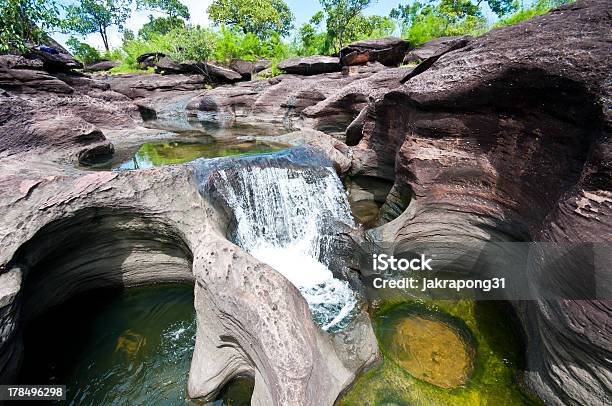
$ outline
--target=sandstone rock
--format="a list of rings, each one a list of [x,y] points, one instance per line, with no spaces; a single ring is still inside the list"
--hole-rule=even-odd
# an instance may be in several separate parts
[[[73,88],[64,82],[49,74],[41,70],[19,69],[8,69],[0,66],[0,87],[6,89],[12,89],[22,93],[48,92],[59,93],[64,93],[68,94],[73,92]]]
[[[157,73],[175,74],[179,73],[181,74],[188,73],[192,73],[188,68],[166,56],[164,56],[155,63]]]
[[[241,74],[230,69],[228,69],[212,64],[208,63],[206,64],[198,64],[199,68],[205,72],[205,74],[211,77],[213,83],[232,83],[243,79]]]
[[[152,52],[150,53],[146,53],[138,56],[136,59],[137,64],[140,69],[145,69],[155,67],[159,61],[161,59],[167,55],[159,52]]]
[[[244,60],[236,59],[232,59],[229,65],[229,68],[240,74],[243,80],[251,80],[251,75],[255,70],[255,65],[253,62]]]
[[[351,133],[355,132],[356,126],[354,121],[368,105],[369,101],[374,99],[397,87],[402,79],[411,68],[395,68],[375,70],[371,68],[376,73],[360,76],[353,76],[354,80],[349,84],[335,91],[331,96],[320,102],[304,109],[303,118],[305,125],[324,132],[333,136],[340,140],[345,141],[355,146],[361,137],[357,134],[347,137],[350,128]],[[359,68],[368,69],[367,65]]]
[[[84,66],[62,48],[42,46],[38,46],[30,49],[27,56],[30,58],[38,59],[42,61],[45,69],[50,72],[54,72],[58,71],[62,72],[69,71],[73,69],[80,69]]]
[[[132,99],[147,97],[151,97],[156,94],[198,90],[203,88],[208,82],[206,78],[201,75],[186,75],[180,74],[164,76],[150,73],[152,74],[136,74],[118,75],[106,78],[105,81],[110,84],[111,88],[117,92],[123,94]]]
[[[111,69],[120,65],[120,62],[114,61],[101,61],[90,65],[86,65],[84,68],[85,71],[94,72],[107,71]]]
[[[22,69],[39,70],[43,70],[43,61],[36,59],[28,59],[20,55],[14,55],[9,54],[5,55],[0,55],[0,68],[9,69]]]
[[[308,57],[301,57],[288,59],[283,61],[278,64],[278,68],[286,72],[287,73],[301,75],[314,75],[323,73],[338,72],[341,70],[341,66],[337,57],[318,56],[310,56]]]
[[[404,55],[409,48],[408,42],[399,38],[393,37],[382,38],[368,39],[351,43],[340,51],[340,58],[343,65],[357,65],[376,61],[388,66],[397,66],[402,62]]]
[[[403,63],[408,64],[421,62],[437,54],[445,53],[449,47],[453,47],[453,45],[465,42],[467,43],[468,37],[464,36],[450,36],[448,37],[444,37],[433,39],[406,53],[403,59]]]
[[[158,61],[156,69],[158,73],[171,74],[195,74],[204,75],[212,83],[230,83],[238,81],[242,79],[242,75],[230,69],[225,68],[209,63],[203,63],[192,61],[188,61],[184,63],[179,63],[174,61],[167,57],[164,57]]]
[[[254,72],[256,72],[257,73],[269,68],[272,66],[272,61],[267,59],[261,59],[254,63]]]
[[[603,167],[611,160],[607,134],[610,127],[610,84],[606,74],[611,70],[612,52],[608,40],[610,21],[605,0],[576,2],[512,26],[496,29],[471,41],[464,47],[442,54],[428,67],[370,105],[361,129],[363,137],[354,151],[351,173],[391,180],[394,185],[387,202],[405,199],[410,204],[400,210],[401,215],[375,231],[380,238],[408,250],[431,245],[431,254],[449,257],[461,254],[435,245],[434,241],[461,241],[478,246],[479,241],[553,241],[560,244],[583,241],[609,242],[612,232],[609,171]],[[547,404],[580,405],[609,403],[609,374],[604,364],[610,348],[610,332],[600,321],[610,317],[610,306],[602,300],[571,300],[561,298],[514,304],[524,326],[528,344],[526,369],[523,374],[524,384]],[[549,287],[575,294],[576,285],[566,286],[563,277],[556,279],[548,274]],[[562,262],[555,266],[555,271],[575,276],[586,269]],[[528,278],[544,277],[552,268],[533,263],[534,274]],[[610,281],[608,268],[595,270],[597,280]]]

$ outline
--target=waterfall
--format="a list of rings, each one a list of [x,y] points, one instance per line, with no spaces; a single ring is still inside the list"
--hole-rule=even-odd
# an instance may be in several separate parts
[[[298,288],[308,303],[314,319],[324,330],[336,331],[347,325],[358,301],[348,282],[335,278],[329,268],[332,237],[334,225],[340,222],[350,226],[354,226],[344,189],[334,170],[328,166],[300,166],[267,162],[263,165],[242,164],[235,166],[216,168],[209,179],[214,179],[212,188],[231,210],[236,221],[231,237],[235,243],[243,248],[256,258],[272,267],[281,273]]]

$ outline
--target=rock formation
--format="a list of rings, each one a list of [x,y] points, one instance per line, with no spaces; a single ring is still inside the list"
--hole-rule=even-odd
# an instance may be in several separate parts
[[[388,180],[394,183],[383,210],[409,202],[407,210],[399,209],[400,217],[373,232],[382,240],[394,242],[404,250],[442,240],[476,245],[486,241],[610,242],[612,233],[610,184],[610,76],[612,51],[609,39],[610,16],[607,2],[594,0],[575,3],[513,26],[497,29],[470,41],[463,47],[440,54],[426,68],[406,75],[405,84],[386,93],[369,105],[357,126],[361,131],[350,133],[350,139],[361,138],[353,153],[352,173]],[[605,366],[610,350],[610,302],[560,299],[551,301],[514,302],[525,329],[528,345],[524,384],[549,404],[605,404],[610,402],[610,370]],[[610,283],[609,266],[596,269],[603,300]],[[438,255],[456,255],[440,247],[431,249]],[[585,272],[582,268],[566,262],[569,272]]]
[[[325,56],[310,56],[308,57],[301,57],[288,59],[278,64],[278,68],[289,74],[306,75],[315,75],[324,73],[339,72],[341,68],[338,58]]]
[[[395,37],[388,37],[386,38],[378,38],[368,39],[351,43],[340,51],[340,58],[343,65],[359,65],[368,62],[378,62],[384,65],[391,66],[396,66],[400,64],[409,48],[409,42]]]
[[[0,383],[13,382],[23,354],[22,333],[24,325],[36,315],[76,294],[104,287],[123,287],[157,282],[194,281],[199,326],[189,382],[189,396],[210,400],[234,377],[245,374],[255,377],[254,405],[285,404],[331,404],[363,368],[372,363],[379,354],[368,316],[364,312],[340,333],[327,334],[314,324],[306,301],[288,280],[226,239],[226,218],[199,193],[193,166],[187,165],[126,172],[85,172],[77,165],[96,154],[112,154],[113,146],[105,136],[109,133],[117,144],[123,142],[119,134],[142,130],[138,106],[114,88],[136,98],[153,98],[166,90],[177,94],[179,89],[132,76],[102,82],[80,74],[49,74],[39,64],[6,55],[0,58],[1,87],[0,137],[3,141],[0,153],[0,212],[3,218],[0,235]],[[173,77],[175,84],[190,78]],[[183,91],[192,98],[189,88]]]
[[[109,154],[129,136],[148,137],[142,119],[180,110],[198,121],[222,125],[275,123],[295,131],[275,139],[291,145],[311,145],[332,159],[338,172],[350,176],[349,188],[356,201],[371,200],[381,206],[378,226],[366,234],[373,241],[394,243],[401,250],[428,248],[429,253],[452,257],[462,254],[436,242],[455,242],[478,248],[488,241],[610,242],[612,207],[610,161],[610,73],[612,61],[609,6],[605,0],[588,0],[565,6],[516,25],[496,29],[478,38],[441,39],[407,55],[424,61],[415,67],[384,67],[401,63],[408,45],[396,39],[370,40],[352,44],[342,51],[343,71],[337,59],[290,61],[280,65],[295,73],[202,90],[208,80],[202,75],[124,75],[101,80],[85,75],[45,70],[45,62],[7,55],[0,56],[0,215],[0,382],[8,382],[16,373],[22,353],[21,334],[25,321],[77,292],[105,286],[130,286],[158,281],[194,280],[198,330],[189,381],[189,396],[210,399],[238,374],[255,376],[254,405],[329,405],[350,385],[356,375],[375,360],[378,351],[367,315],[362,312],[348,328],[331,336],[317,328],[299,291],[282,276],[227,240],[228,219],[220,209],[200,195],[193,164],[123,172],[85,172],[74,164]],[[520,382],[549,405],[610,404],[611,311],[609,267],[597,267],[593,276],[600,284],[599,296],[585,300],[573,300],[574,285],[565,286],[558,276],[581,274],[585,269],[570,262],[559,263],[553,276],[544,258],[531,264],[533,285],[543,277],[569,295],[555,300],[513,301],[527,340],[526,365]]]

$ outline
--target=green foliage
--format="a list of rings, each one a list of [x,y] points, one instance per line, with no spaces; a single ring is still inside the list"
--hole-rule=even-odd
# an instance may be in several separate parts
[[[65,7],[66,15],[64,24],[67,31],[83,35],[94,33],[100,33],[106,50],[110,50],[107,31],[110,26],[117,26],[121,31],[130,14],[131,0],[80,0],[78,4]]]
[[[189,8],[183,4],[178,0],[136,0],[137,9],[153,10],[161,12],[172,18],[181,18],[187,20],[190,18]]]
[[[149,22],[145,23],[142,28],[138,32],[138,36],[146,40],[151,39],[152,36],[158,34],[166,34],[174,30],[179,29],[185,29],[185,22],[181,18],[175,17],[157,17],[149,16]]]
[[[293,27],[292,24],[294,18],[292,12],[283,0],[214,0],[207,10],[210,19],[218,26],[224,25],[242,30],[244,34],[251,33],[262,39],[268,38],[270,32],[272,31],[282,36],[287,36]]]
[[[165,35],[154,35],[147,40],[137,38],[130,40],[124,41],[122,48],[123,53],[122,66],[118,67],[124,70],[128,69],[135,70],[139,68],[136,60],[138,56],[147,53],[160,52],[165,53],[169,52],[171,46],[169,37]]]
[[[356,36],[352,32],[355,28],[353,25],[355,19],[361,16],[362,11],[370,5],[371,0],[319,0],[326,16],[326,30],[330,41],[333,45],[334,52],[344,47],[351,37]]]
[[[369,38],[384,37],[393,35],[396,25],[391,17],[383,16],[364,16],[361,11],[369,4],[369,0],[344,1],[326,0],[320,0],[324,10],[317,12],[310,20],[299,28],[295,46],[298,54],[303,55],[326,54],[335,53],[348,43],[357,40]],[[321,25],[325,21],[324,29]]]
[[[214,52],[215,46],[215,33],[209,29],[196,26],[172,31],[164,36],[164,42],[169,46],[165,53],[172,59],[178,62],[193,61],[204,62],[210,59]]]
[[[509,25],[512,25],[531,18],[537,15],[543,14],[547,12],[551,9],[571,2],[571,0],[538,0],[537,2],[529,7],[520,6],[516,12],[498,21],[493,27],[497,27]]]
[[[0,53],[13,52],[17,52],[22,53],[27,51],[29,43],[37,46],[46,37],[46,33],[59,25],[58,10],[56,3],[54,1],[42,0],[0,0]]]
[[[101,60],[102,58],[99,51],[95,48],[86,43],[80,41],[74,37],[70,37],[66,43],[72,53],[75,57],[77,59],[84,64],[92,64],[97,62]]]
[[[442,0],[436,3],[430,0],[428,4],[416,2],[405,5],[400,5],[391,11],[390,16],[399,21],[403,25],[402,34],[413,44],[417,45],[438,37],[456,35],[478,35],[486,31],[487,27],[486,21],[478,5],[473,3],[469,0]],[[496,0],[499,7],[511,8],[515,0]]]

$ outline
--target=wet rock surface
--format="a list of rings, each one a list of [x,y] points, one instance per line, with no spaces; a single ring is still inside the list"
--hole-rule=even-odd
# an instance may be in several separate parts
[[[610,161],[608,140],[610,87],[606,72],[610,71],[611,49],[606,37],[610,21],[603,1],[576,2],[516,25],[496,30],[468,42],[466,46],[443,54],[426,69],[408,78],[403,85],[385,94],[371,105],[361,127],[362,140],[353,152],[352,172],[391,179],[395,182],[390,196],[403,196],[411,201],[409,208],[396,219],[378,230],[385,241],[394,241],[405,249],[439,239],[476,244],[481,240],[574,242],[581,241],[611,241],[610,175],[605,163]],[[558,301],[515,303],[528,337],[527,364],[523,383],[549,404],[601,404],[609,401],[608,374],[600,367],[611,344],[599,320],[610,319],[610,309],[606,301]],[[605,287],[610,279],[609,271],[600,268],[597,275]],[[563,267],[570,275],[582,271],[569,261]],[[455,255],[439,246],[432,249],[439,255]]]
[[[361,370],[377,358],[377,348],[365,313],[339,335],[325,335],[312,321],[306,302],[288,280],[225,239],[226,218],[199,194],[192,166],[183,165],[128,172],[82,172],[73,163],[113,152],[114,145],[148,135],[142,119],[181,114],[215,126],[270,123],[283,125],[287,132],[282,143],[314,146],[333,161],[338,172],[354,180],[353,194],[371,226],[386,223],[369,234],[406,250],[442,239],[477,246],[484,241],[609,241],[612,234],[610,184],[610,69],[609,14],[604,0],[579,1],[515,26],[500,28],[475,39],[444,39],[412,52],[423,62],[416,67],[387,68],[403,60],[407,44],[390,39],[351,44],[343,54],[346,70],[336,61],[286,63],[297,73],[203,89],[210,81],[202,74],[88,76],[49,68],[49,62],[0,55],[0,212],[3,218],[0,235],[0,380],[11,381],[21,358],[20,330],[28,318],[76,293],[105,286],[128,286],[159,281],[195,281],[198,332],[189,385],[189,396],[211,399],[231,379],[242,374],[256,377],[253,404],[332,404]],[[527,337],[527,364],[522,374],[522,384],[548,404],[609,404],[610,304],[603,300],[513,302]],[[444,380],[431,368],[415,372],[414,361],[406,361],[406,370],[443,387],[459,386],[469,374],[468,360],[463,374]],[[399,329],[398,344],[421,322],[434,330],[427,320],[413,320]],[[567,263],[559,267],[563,272],[580,273],[578,265]],[[460,255],[433,244],[440,256]],[[232,71],[227,81],[241,80],[246,74]],[[610,280],[609,271],[596,275],[604,284]]]

